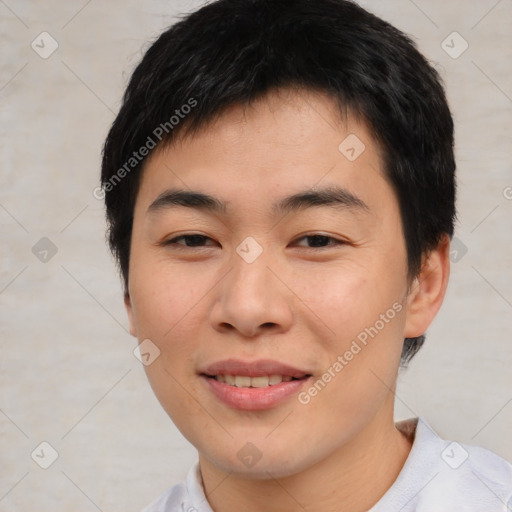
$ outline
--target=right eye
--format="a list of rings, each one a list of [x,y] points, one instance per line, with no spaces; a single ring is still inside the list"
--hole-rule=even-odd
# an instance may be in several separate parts
[[[196,247],[213,246],[218,245],[214,240],[204,235],[198,234],[184,234],[171,239],[164,242],[163,245],[168,246],[172,245],[186,247]]]

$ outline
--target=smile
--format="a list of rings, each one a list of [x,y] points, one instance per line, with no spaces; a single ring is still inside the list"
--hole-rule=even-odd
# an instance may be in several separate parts
[[[246,361],[235,359],[230,359],[213,363],[201,369],[200,376],[213,396],[225,405],[235,409],[244,410],[264,410],[276,407],[298,393],[304,387],[311,377],[311,373],[277,361],[269,360]]]
[[[213,378],[219,382],[225,383],[228,385],[240,388],[263,388],[276,385],[282,382],[288,382],[292,380],[298,380],[288,375],[276,375],[252,377],[241,375],[234,376],[232,375],[215,375]]]

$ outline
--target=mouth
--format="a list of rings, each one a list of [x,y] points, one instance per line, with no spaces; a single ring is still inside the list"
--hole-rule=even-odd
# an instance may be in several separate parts
[[[215,397],[232,408],[243,410],[263,410],[276,407],[300,391],[306,384],[312,376],[310,373],[272,360],[261,360],[250,362],[246,362],[238,360],[226,360],[211,364],[199,373],[201,377]]]
[[[301,377],[294,377],[287,375],[279,375],[277,374],[252,377],[244,375],[228,375],[218,374],[216,375],[205,375],[206,377],[214,379],[218,382],[224,383],[230,386],[241,388],[264,388],[277,385],[283,382],[289,382],[295,380],[301,380],[310,376],[308,374]]]

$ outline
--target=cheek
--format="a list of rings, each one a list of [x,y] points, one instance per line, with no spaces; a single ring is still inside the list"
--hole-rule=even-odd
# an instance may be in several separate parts
[[[134,318],[138,328],[139,338],[144,337],[165,342],[166,338],[172,339],[172,335],[181,324],[190,322],[189,318],[198,304],[198,298],[205,294],[207,283],[203,273],[187,270],[170,265],[164,261],[153,261],[148,257],[138,258],[134,255],[130,272],[130,292],[134,313]],[[139,259],[145,261],[144,265],[137,264]]]
[[[134,257],[130,277],[130,291],[139,341],[149,339],[159,348],[160,354],[151,364],[143,367],[155,395],[166,412],[180,429],[187,429],[190,421],[204,421],[196,403],[191,399],[191,395],[195,394],[193,378],[194,374],[194,355],[197,351],[201,341],[199,333],[200,319],[205,317],[201,309],[202,303],[199,299],[208,292],[208,279],[198,273],[184,272],[163,262],[146,260],[144,267],[138,265],[137,257]]]
[[[319,268],[312,272],[303,271],[295,273],[296,295],[311,310],[309,317],[327,327],[329,335],[325,339],[337,350],[341,350],[362,332],[376,324],[382,335],[387,334],[394,338],[403,328],[403,319],[400,313],[403,290],[401,269],[388,268],[386,273],[375,261],[368,265],[363,261],[346,261],[342,265]],[[386,328],[381,328],[384,321]]]
[[[315,273],[314,278],[308,273],[303,273],[301,291],[304,301],[329,329],[328,336],[317,337],[317,343],[321,343],[327,357],[323,360],[325,373],[320,378],[330,382],[324,388],[320,382],[317,387],[321,389],[322,398],[312,398],[315,414],[323,417],[326,424],[332,421],[333,433],[338,427],[339,414],[344,415],[346,428],[356,424],[379,405],[393,387],[400,358],[405,321],[405,309],[402,303],[403,285],[401,277],[403,271],[399,265],[390,263],[377,265],[375,261],[370,264],[359,261],[346,263],[338,268]],[[323,415],[325,404],[331,404],[336,414]],[[389,272],[383,274],[385,267]],[[313,396],[317,390],[312,389]]]
[[[376,287],[371,279],[347,279],[342,286],[335,286],[332,277],[324,282],[317,282],[317,292],[316,303],[311,302],[311,309],[319,311],[323,320],[335,334],[317,339],[325,351],[323,374],[316,376],[312,385],[302,396],[301,404],[307,403],[310,418],[318,418],[322,428],[332,436],[338,436],[341,430],[349,437],[351,432],[357,432],[384,402],[395,385],[397,369],[399,365],[405,320],[405,309],[401,302],[398,291]]]

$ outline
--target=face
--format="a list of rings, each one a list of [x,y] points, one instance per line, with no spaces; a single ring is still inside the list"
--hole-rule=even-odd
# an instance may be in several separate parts
[[[371,424],[392,417],[394,387],[403,339],[407,336],[409,307],[406,251],[397,199],[383,172],[379,148],[364,124],[349,115],[341,122],[330,99],[318,93],[279,91],[247,107],[233,107],[207,128],[151,155],[144,170],[134,212],[127,305],[132,334],[155,345],[161,354],[144,368],[157,398],[180,430],[198,450],[201,457],[221,469],[258,477],[291,475],[309,467],[348,445]]]

